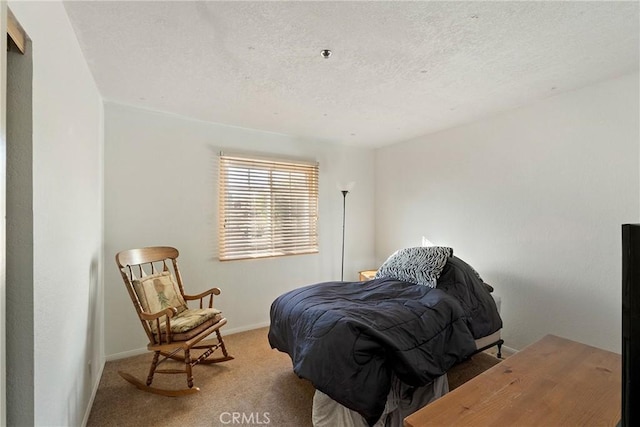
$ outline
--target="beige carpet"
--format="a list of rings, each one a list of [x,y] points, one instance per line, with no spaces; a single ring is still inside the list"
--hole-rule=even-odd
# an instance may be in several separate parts
[[[478,353],[467,360],[455,366],[447,372],[447,376],[449,384],[450,391],[456,388],[500,362],[501,360],[492,355],[485,353]]]
[[[201,389],[200,393],[188,396],[173,398],[142,392],[121,378],[117,372],[122,370],[142,379],[146,377],[151,358],[151,353],[106,363],[87,426],[225,426],[242,424],[233,422],[234,416],[245,425],[261,425],[302,427],[311,425],[311,409],[314,390],[308,381],[298,378],[292,371],[290,356],[270,348],[267,338],[267,327],[224,337],[229,353],[236,359],[216,365],[203,365],[194,367],[194,384]],[[461,384],[499,362],[495,357],[481,353],[449,371],[451,388]],[[156,375],[153,385],[157,387],[184,388],[186,384],[185,375]]]

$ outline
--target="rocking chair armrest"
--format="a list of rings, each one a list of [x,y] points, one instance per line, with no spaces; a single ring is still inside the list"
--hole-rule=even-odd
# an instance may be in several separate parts
[[[205,297],[209,295],[209,303],[208,307],[211,308],[213,307],[213,296],[221,293],[220,289],[216,287],[210,289],[199,294],[193,295],[183,295],[185,301],[200,300],[200,308],[203,308],[203,302]]]
[[[144,312],[138,313],[141,320],[150,322],[151,323],[155,322],[155,329],[152,333],[154,336],[154,340],[158,343],[162,343],[163,339],[161,329],[163,325],[162,324],[160,319],[164,317],[166,318],[164,322],[164,327],[166,335],[165,339],[166,343],[170,343],[172,339],[171,336],[171,323],[170,319],[179,313],[176,307],[169,307],[159,312],[149,314]]]
[[[187,300],[194,300],[201,299],[208,295],[212,294],[214,295],[218,295],[222,292],[219,288],[215,287],[210,289],[199,294],[193,295],[184,295],[184,299]]]
[[[157,319],[163,316],[168,316],[166,317],[170,318],[178,314],[177,308],[173,307],[169,307],[161,311],[150,314],[143,312],[142,311],[139,315],[141,319],[141,320],[152,321]]]

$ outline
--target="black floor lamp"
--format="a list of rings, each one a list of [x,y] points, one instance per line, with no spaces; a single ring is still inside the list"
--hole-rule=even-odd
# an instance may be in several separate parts
[[[342,242],[341,275],[341,281],[343,281],[344,265],[344,261],[345,239],[345,227],[346,205],[346,195],[347,195],[349,191],[347,190],[341,190],[343,197],[343,207],[342,230]]]

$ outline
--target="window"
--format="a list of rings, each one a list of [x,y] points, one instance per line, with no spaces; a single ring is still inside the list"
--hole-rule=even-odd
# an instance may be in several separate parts
[[[318,208],[318,164],[221,155],[219,167],[219,260],[231,260],[312,253],[318,252],[318,234],[317,230]]]

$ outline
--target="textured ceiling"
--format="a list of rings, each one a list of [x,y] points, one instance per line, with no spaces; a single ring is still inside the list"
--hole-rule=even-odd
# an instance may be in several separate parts
[[[75,1],[64,3],[83,51],[104,99],[219,123],[355,145],[381,146],[430,133],[593,83],[639,70],[639,2],[294,2]],[[331,48],[333,55],[325,60],[319,52]]]

